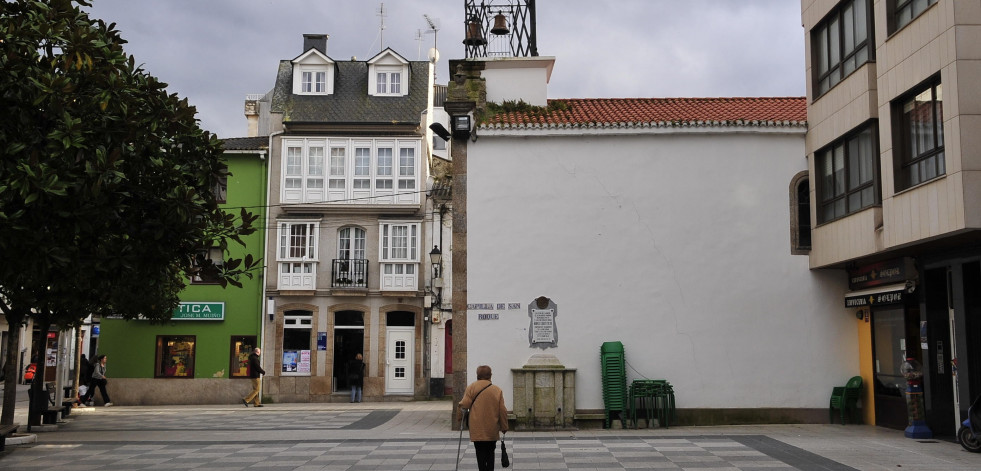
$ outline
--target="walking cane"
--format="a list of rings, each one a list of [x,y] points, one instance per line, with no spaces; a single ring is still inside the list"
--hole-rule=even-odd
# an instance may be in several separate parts
[[[463,413],[461,414],[460,429],[460,434],[458,442],[458,448],[456,462],[455,466],[455,470],[459,470],[459,466],[461,459],[460,453],[462,444],[463,425],[469,412],[469,409],[463,409]]]

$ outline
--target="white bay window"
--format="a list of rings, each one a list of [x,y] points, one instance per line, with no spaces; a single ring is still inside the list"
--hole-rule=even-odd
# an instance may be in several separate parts
[[[317,251],[319,235],[319,221],[279,222],[278,227],[278,245],[277,260],[279,264],[279,278],[278,289],[285,290],[309,290],[316,289],[316,277],[318,256]]]
[[[416,290],[418,286],[418,272],[420,248],[420,224],[416,222],[392,222],[382,222],[380,229],[380,245],[379,249],[381,269],[381,286],[383,290]]]
[[[283,203],[396,204],[417,204],[421,201],[418,189],[421,185],[419,154],[421,143],[420,139],[403,139],[293,138],[283,140],[283,176],[281,197]]]

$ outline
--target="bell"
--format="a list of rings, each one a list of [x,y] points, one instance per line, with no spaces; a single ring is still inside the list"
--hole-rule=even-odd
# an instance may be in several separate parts
[[[490,32],[496,35],[506,35],[510,32],[507,26],[506,16],[502,13],[498,13],[494,19],[494,25]]]
[[[478,46],[486,44],[486,41],[483,34],[480,21],[476,18],[471,18],[467,23],[466,35],[463,44],[470,46]]]

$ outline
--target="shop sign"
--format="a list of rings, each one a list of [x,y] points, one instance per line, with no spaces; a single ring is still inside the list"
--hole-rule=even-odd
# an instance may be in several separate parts
[[[908,279],[915,278],[915,266],[912,258],[902,258],[885,261],[874,264],[848,269],[849,283],[850,290],[856,290],[897,283],[904,282]]]
[[[225,312],[225,302],[181,302],[177,310],[173,312],[171,320],[223,320]]]
[[[845,308],[851,308],[891,304],[898,304],[903,303],[903,298],[906,288],[900,288],[900,289],[862,295],[850,296],[845,296]]]

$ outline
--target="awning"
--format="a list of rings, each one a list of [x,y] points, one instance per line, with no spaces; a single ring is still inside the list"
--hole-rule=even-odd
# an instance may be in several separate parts
[[[851,308],[880,305],[895,304],[900,304],[904,302],[905,296],[909,295],[915,289],[915,285],[911,280],[907,282],[881,286],[864,290],[846,293],[845,298],[845,308]]]

